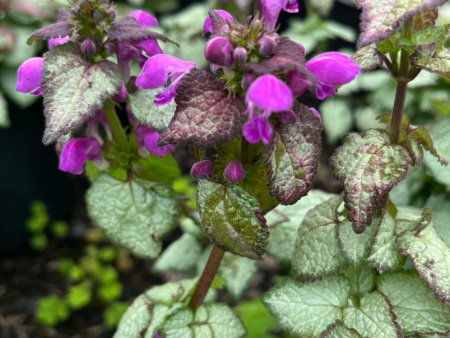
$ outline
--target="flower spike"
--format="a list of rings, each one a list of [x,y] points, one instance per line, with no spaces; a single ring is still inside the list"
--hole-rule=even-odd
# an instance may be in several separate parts
[[[78,175],[83,173],[83,166],[87,160],[95,161],[97,166],[98,165],[102,166],[103,162],[101,147],[98,141],[95,137],[91,137],[87,138],[79,138],[69,141],[63,149],[61,153],[59,168],[63,171]]]
[[[38,96],[42,94],[44,90],[40,87],[41,77],[41,71],[42,73],[44,59],[41,57],[34,57],[27,60],[19,67],[17,75],[16,91],[23,93],[29,93],[33,95]]]

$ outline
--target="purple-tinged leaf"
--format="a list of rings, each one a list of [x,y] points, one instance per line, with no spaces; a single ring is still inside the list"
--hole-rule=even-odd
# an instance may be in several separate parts
[[[42,73],[41,86],[44,90],[43,94],[45,107],[44,114],[46,118],[46,128],[43,139],[44,144],[50,144],[63,135],[76,130],[89,118],[95,115],[96,111],[102,108],[105,101],[119,92],[123,84],[119,67],[113,62],[106,60],[93,64],[82,54],[78,44],[71,42],[55,47],[44,55],[44,67]]]
[[[342,324],[342,322],[338,320],[336,323],[328,325],[326,330],[321,333],[320,338],[361,338],[361,336],[356,330],[347,328],[346,326]]]
[[[352,60],[359,66],[362,71],[370,72],[376,68],[383,66],[383,58],[382,54],[377,49],[376,45],[374,43],[367,46],[358,49],[356,53],[352,56]]]
[[[388,36],[392,35],[396,32],[401,22],[416,14],[426,9],[430,9],[444,4],[447,0],[380,0],[376,1],[370,0],[357,0],[355,5],[363,10],[361,17],[361,34],[358,41],[358,46],[363,47],[375,42],[383,40]]]
[[[143,30],[137,20],[133,17],[126,17],[121,20],[114,22],[108,30],[110,40],[115,41],[123,41],[134,40],[138,41],[142,40],[151,39],[160,40],[164,42],[170,42],[179,45],[162,34],[144,29]]]
[[[295,123],[284,127],[274,127],[273,135],[269,143],[264,150],[265,155],[264,164],[269,167],[268,176],[269,180],[268,185],[270,196],[276,197],[279,203],[286,205],[295,204],[301,197],[306,195],[311,189],[315,181],[315,176],[321,151],[321,133],[323,129],[320,119],[307,107],[295,102],[293,110],[297,117]]]
[[[407,168],[413,161],[407,149],[399,145],[391,145],[389,134],[386,130],[370,129],[361,134],[349,133],[343,137],[343,145],[336,149],[330,161],[333,177],[344,185],[345,191],[344,198],[345,206],[348,211],[347,218],[352,223],[353,229],[356,233],[362,233],[372,222],[372,215],[380,213],[380,205],[382,197],[392,189],[395,185],[406,177]]]
[[[232,16],[228,13],[222,10],[217,10],[219,11],[213,10],[208,12],[208,16],[205,20],[203,28],[203,36],[207,31],[211,31],[211,38],[218,37],[224,37],[228,34],[222,28],[227,25],[227,18],[229,21],[233,21]]]
[[[415,139],[416,140],[422,145],[425,150],[429,151],[432,155],[436,157],[441,164],[441,165],[445,166],[449,165],[446,159],[438,153],[434,146],[433,142],[430,135],[428,131],[425,127],[421,126],[419,126],[408,133],[408,139],[411,140]]]
[[[415,53],[410,56],[411,65],[428,71],[440,74],[446,76],[450,76],[450,49],[444,48],[435,53],[434,51],[438,43],[429,43],[431,44],[421,45],[417,49]]]
[[[338,218],[337,211],[343,201],[342,196],[336,196],[330,198],[308,211],[300,225],[298,225],[297,235],[291,260],[293,272],[297,279],[303,282],[313,282],[317,280],[321,280],[325,276],[330,276],[349,266],[347,260],[340,251],[337,242],[337,227],[340,222]]]
[[[263,60],[258,63],[245,63],[244,68],[245,72],[253,73],[254,75],[259,76],[267,74],[286,73],[291,70],[296,70],[300,73],[307,76],[311,83],[315,82],[312,76],[305,68],[305,59],[304,54],[298,45],[287,37],[283,36],[278,42],[277,46],[272,54],[269,58]]]
[[[59,13],[57,23],[50,25],[44,27],[34,32],[29,38],[27,42],[28,45],[32,45],[33,41],[39,42],[42,41],[47,41],[53,38],[61,38],[68,37],[72,36],[73,32],[73,28],[70,22],[71,18],[70,13],[64,10]]]
[[[225,89],[223,83],[215,79],[208,73],[202,70],[196,69],[191,69],[190,72],[183,77],[177,89],[177,95],[175,99],[177,106],[174,117],[170,123],[168,128],[160,137],[159,145],[176,144],[189,145],[193,144],[197,147],[206,147],[225,142],[233,139],[240,133],[246,117],[242,115],[246,108],[243,97],[239,95],[233,96]]]
[[[414,221],[402,220],[397,220],[395,232],[397,246],[401,253],[410,258],[414,264],[415,269],[419,272],[420,277],[427,283],[428,288],[433,289],[435,293],[436,298],[440,299],[445,305],[450,305],[450,250],[443,241],[436,233],[433,224],[431,223],[432,215],[431,209],[425,208],[422,213],[422,217]]]
[[[198,188],[197,201],[199,210],[205,231],[211,238],[214,243],[221,248],[234,254],[257,260],[264,259],[268,242],[269,232],[258,201],[255,197],[246,192],[243,188],[235,184],[219,184],[204,180],[200,180]]]
[[[431,27],[435,26],[435,22],[437,18],[439,13],[437,8],[433,8],[429,9],[424,9],[424,10],[420,12],[415,14],[413,18],[413,29],[414,31],[418,31],[426,27]]]

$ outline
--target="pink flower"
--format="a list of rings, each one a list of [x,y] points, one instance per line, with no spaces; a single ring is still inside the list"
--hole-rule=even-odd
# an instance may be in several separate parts
[[[65,44],[68,40],[69,42],[69,38],[68,36],[61,38],[61,36],[58,37],[60,38],[53,38],[48,41],[48,48],[51,49],[56,46],[59,45]]]
[[[209,160],[205,160],[195,163],[192,167],[190,173],[193,178],[200,179],[208,179],[212,177],[213,175],[214,169],[214,165]]]
[[[61,153],[59,168],[63,171],[78,175],[83,173],[83,166],[87,160],[95,161],[97,165],[103,165],[103,160],[101,147],[98,141],[95,137],[90,137],[86,138],[77,138],[69,141],[63,149]]]
[[[155,18],[149,14],[141,10],[136,10],[129,15],[130,17],[134,17],[138,22],[140,25],[142,29],[144,29],[148,27],[156,27],[158,26],[158,22],[156,18]]]
[[[297,0],[262,0],[262,12],[264,27],[265,31],[271,31],[275,28],[278,18],[279,14],[282,9],[287,12],[294,13],[298,12],[298,5]]]
[[[204,36],[206,33],[207,32],[212,32],[212,27],[211,18],[208,16],[207,16],[204,22],[202,33]],[[222,10],[215,10],[222,18],[227,19],[230,21],[232,21],[234,20],[232,16],[227,12]]]
[[[224,171],[224,175],[225,179],[231,182],[237,182],[242,180],[245,176],[245,170],[242,164],[238,161],[233,161],[229,162]]]
[[[169,145],[161,147],[157,147],[157,141],[160,134],[150,128],[146,127],[140,124],[136,129],[135,134],[137,143],[139,148],[145,147],[149,152],[156,156],[161,158],[166,156],[168,150],[172,152],[175,151],[175,147],[173,145]]]
[[[222,37],[215,37],[207,42],[204,53],[206,60],[216,65],[230,67],[233,63],[233,46],[229,40]]]
[[[34,57],[27,60],[19,67],[17,75],[16,91],[23,93],[29,93],[33,95],[38,96],[42,94],[43,90],[40,86],[41,78],[41,71],[42,73],[44,59],[40,57]]]
[[[152,57],[146,62],[140,74],[136,80],[136,84],[139,88],[146,89],[154,89],[162,87],[167,81],[170,75],[171,84],[154,97],[157,99],[153,102],[158,105],[163,105],[168,103],[175,97],[177,88],[181,79],[192,67],[196,67],[195,63],[187,61],[184,61],[169,55],[161,54]]]

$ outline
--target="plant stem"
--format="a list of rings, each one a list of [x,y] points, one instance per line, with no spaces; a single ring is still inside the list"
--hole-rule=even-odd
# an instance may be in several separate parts
[[[121,151],[128,153],[131,151],[125,132],[122,126],[113,106],[110,102],[104,103],[104,110],[107,118],[109,122],[114,136]]]
[[[197,308],[203,301],[212,283],[224,255],[225,251],[218,247],[219,246],[214,245],[202,274],[199,280],[196,288],[188,305],[189,308],[195,311]]]
[[[407,82],[399,81],[397,84],[395,99],[394,104],[391,121],[390,128],[391,134],[390,136],[392,144],[398,144],[398,140],[399,138],[402,119],[405,100],[406,96],[407,86]]]
[[[250,144],[243,135],[241,141],[241,163],[244,164],[248,164],[250,163],[249,154],[249,150]]]

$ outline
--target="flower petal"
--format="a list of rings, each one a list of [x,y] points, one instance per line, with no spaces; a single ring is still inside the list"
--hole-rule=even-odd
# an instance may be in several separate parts
[[[44,59],[40,57],[35,57],[27,60],[19,67],[17,75],[16,91],[24,93],[29,93],[33,95],[37,96],[42,94],[42,90],[40,87],[41,77],[41,73],[43,66]]]
[[[296,97],[302,95],[307,89],[311,87],[311,84],[307,77],[301,74],[296,70],[292,70],[287,73],[287,77],[286,82],[291,91],[293,96]]]
[[[67,144],[63,149],[61,153],[59,168],[63,171],[69,172],[78,175],[83,173],[83,167],[86,161],[89,160],[95,161],[101,159],[102,157],[101,147],[97,139],[93,137],[87,138],[79,138],[71,140]]]
[[[156,27],[158,26],[158,22],[156,18],[155,18],[151,15],[141,10],[136,10],[129,15],[130,17],[134,17],[138,22],[140,25],[142,29],[144,29],[148,27]]]
[[[343,54],[335,52],[327,52],[319,55],[306,63],[307,70],[311,72],[318,81],[328,85],[343,85],[353,80],[358,74],[360,70],[359,66],[355,64],[351,58]]]
[[[318,99],[323,100],[327,97],[331,97],[333,96],[335,92],[335,88],[329,85],[321,83],[322,82],[317,82],[316,87],[316,95]]]
[[[216,65],[230,67],[233,63],[233,46],[229,40],[222,37],[216,37],[208,41],[206,45],[204,53],[207,60],[212,63]]]
[[[179,72],[184,72],[188,70],[193,67],[196,67],[195,63],[188,61],[184,61],[172,56],[163,54],[159,54],[152,57],[146,62],[140,74],[136,80],[136,84],[139,88],[146,89],[153,89],[158,88],[164,85],[167,80],[170,73]]]
[[[233,161],[229,162],[224,171],[224,175],[225,179],[231,182],[237,182],[242,180],[245,176],[245,170],[243,166],[240,162],[235,160],[236,161]]]
[[[138,47],[144,50],[150,58],[151,57],[155,55],[162,54],[163,54],[163,52],[159,45],[157,41],[153,39],[148,39],[146,40],[136,41],[135,44]]]
[[[291,13],[295,13],[298,12],[298,5],[297,0],[262,0],[262,12],[264,27],[265,31],[271,31],[275,28],[278,18],[281,9]]]
[[[249,143],[257,143],[261,139],[264,144],[268,143],[271,137],[272,131],[270,124],[266,121],[262,115],[254,115],[249,121],[244,124],[242,133],[243,135]]]
[[[173,151],[175,150],[174,146],[170,145],[159,147],[157,145],[157,141],[159,137],[159,133],[158,133],[150,128],[146,127],[140,124],[136,129],[135,133],[136,137],[136,141],[139,148],[145,146],[148,151],[154,155],[161,158],[166,156],[168,150]]]
[[[207,16],[204,22],[202,33],[204,36],[206,33],[207,32],[212,32],[212,27],[211,18],[208,16]],[[222,10],[215,10],[222,18],[227,19],[230,21],[232,21],[234,20],[232,16],[227,12]]]
[[[274,76],[269,74],[257,78],[250,86],[247,92],[247,100],[253,103],[260,109],[271,111],[280,111],[289,110],[292,105],[293,99],[290,89],[281,81]]]
[[[61,38],[61,34],[59,37],[60,38],[53,38],[48,41],[48,48],[51,49],[56,46],[59,45],[61,45],[65,43],[69,40],[69,36],[68,36]]]
[[[315,116],[319,117],[321,121],[321,116],[319,112],[314,108],[309,108],[310,110],[314,112]]]

